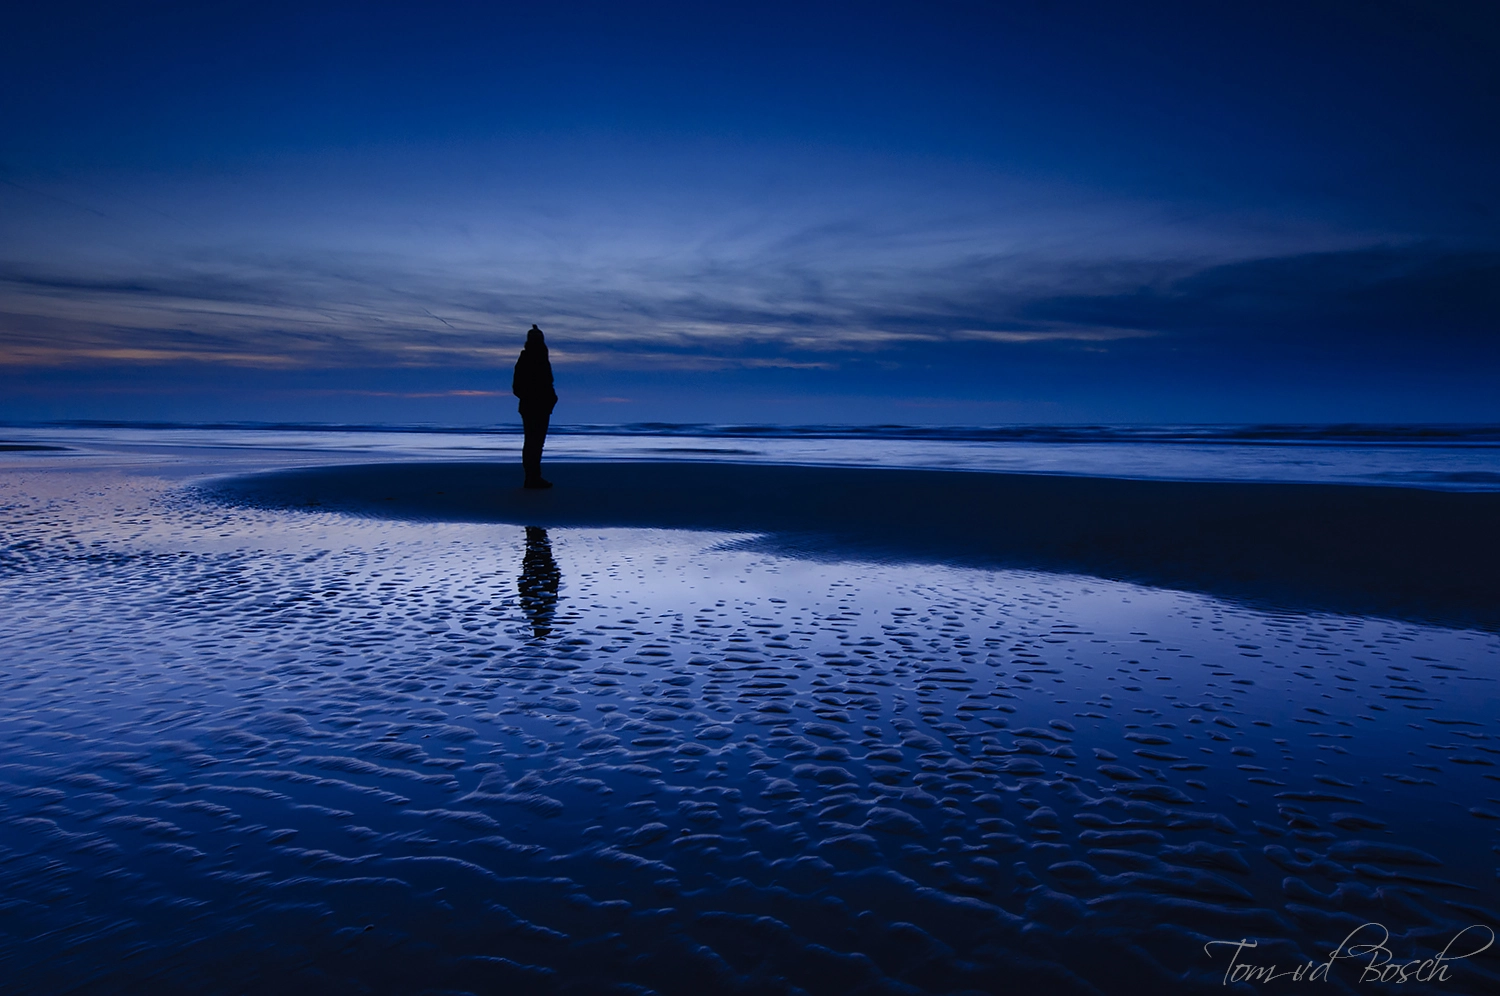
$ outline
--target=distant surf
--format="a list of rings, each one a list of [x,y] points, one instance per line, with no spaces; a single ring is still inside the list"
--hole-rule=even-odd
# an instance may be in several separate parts
[[[951,425],[859,424],[676,423],[643,422],[635,423],[585,423],[552,425],[552,435],[656,436],[706,438],[801,439],[929,439],[969,441],[1073,443],[1154,443],[1270,445],[1455,446],[1500,448],[1500,424],[1378,424],[1374,423],[1216,424],[1028,424],[980,426]],[[520,434],[520,424],[467,425],[434,423],[352,423],[228,421],[189,422],[124,420],[65,420],[48,422],[0,423],[25,428],[305,432],[431,433],[458,435]]]
[[[573,461],[677,461],[975,471],[1156,480],[1379,485],[1447,491],[1500,491],[1500,425],[1477,424],[999,425],[995,426],[669,423],[553,425],[546,451],[550,458]],[[519,459],[520,423],[485,425],[269,422],[210,422],[72,421],[8,426],[3,433],[14,444],[65,446],[76,451],[171,447],[327,455],[326,463],[374,456],[402,459]]]

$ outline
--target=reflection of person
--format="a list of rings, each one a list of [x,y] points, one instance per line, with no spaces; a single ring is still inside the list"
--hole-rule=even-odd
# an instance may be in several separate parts
[[[560,586],[560,572],[552,553],[549,538],[545,528],[526,526],[526,547],[518,586],[522,608],[532,623],[534,638],[543,638],[550,634]]]
[[[552,411],[557,401],[547,346],[542,332],[534,323],[527,334],[526,343],[515,365],[512,390],[519,401],[518,410],[523,420],[524,438],[522,459],[525,476],[524,488],[551,488],[552,484],[541,477],[541,455]]]

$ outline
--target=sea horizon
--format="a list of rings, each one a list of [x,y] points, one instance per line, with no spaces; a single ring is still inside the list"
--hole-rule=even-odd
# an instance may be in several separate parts
[[[1115,422],[1082,420],[1071,422],[920,423],[914,422],[677,422],[643,421],[551,423],[549,434],[639,434],[770,437],[785,435],[842,438],[922,438],[1080,442],[1218,442],[1250,445],[1292,442],[1379,445],[1467,445],[1500,447],[1500,423],[1487,421],[1249,421]],[[0,419],[0,429],[85,429],[89,428],[308,431],[429,432],[463,434],[520,434],[523,426],[514,421],[487,423],[408,421],[225,420],[103,419]]]
[[[549,460],[682,460],[822,466],[856,466],[1160,480],[1335,484],[1484,492],[1500,490],[1500,423],[1090,423],[981,425],[702,423],[623,422],[558,424],[549,428]],[[343,461],[359,454],[381,459],[507,459],[520,456],[520,424],[342,423],[235,421],[56,420],[0,423],[0,445],[58,446],[79,449],[166,445],[180,448],[297,451]]]

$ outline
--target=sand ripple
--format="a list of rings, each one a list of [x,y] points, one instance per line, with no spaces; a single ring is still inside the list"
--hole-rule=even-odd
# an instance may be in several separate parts
[[[82,992],[1087,993],[1220,991],[1224,961],[1204,955],[1204,940],[1261,937],[1263,963],[1320,960],[1354,925],[1379,920],[1397,952],[1436,950],[1465,925],[1495,922],[1500,743],[1494,731],[1500,640],[1486,634],[1351,617],[1261,613],[1198,596],[1078,577],[895,564],[801,561],[757,551],[728,534],[370,521],[322,511],[231,510],[199,503],[150,479],[95,473],[7,482],[0,548],[0,955],[11,992]],[[1494,953],[1457,965],[1440,992],[1482,992],[1500,985]],[[1354,968],[1327,987],[1356,990]]]

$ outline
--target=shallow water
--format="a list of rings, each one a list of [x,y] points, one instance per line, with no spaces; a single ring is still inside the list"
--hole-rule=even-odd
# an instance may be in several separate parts
[[[1495,726],[1500,636],[1362,618],[1258,612],[1194,595],[1080,577],[909,564],[808,562],[751,550],[734,534],[387,522],[330,513],[238,510],[200,504],[174,475],[46,457],[11,467],[0,485],[0,703],[0,975],[15,992],[370,992],[867,993],[1222,991],[1229,950],[1206,941],[1257,939],[1241,963],[1317,963],[1361,923],[1383,924],[1396,960],[1432,956],[1467,926],[1499,924],[1500,743]],[[1500,972],[1493,948],[1405,991],[1494,992]],[[1325,986],[1356,991],[1367,958],[1336,961]]]
[[[1184,426],[760,426],[652,424],[605,426],[553,424],[547,443],[548,458],[559,460],[677,460],[1057,474],[1139,479],[1384,485],[1455,491],[1500,491],[1500,425],[1280,426],[1226,425]],[[520,459],[520,424],[506,423],[487,428],[398,426],[148,425],[113,424],[0,427],[0,444],[67,446],[76,454],[143,452],[152,456],[210,448],[250,455],[278,450],[291,462],[370,459]]]

